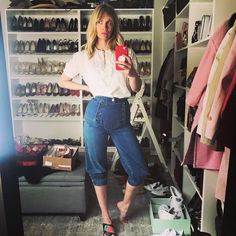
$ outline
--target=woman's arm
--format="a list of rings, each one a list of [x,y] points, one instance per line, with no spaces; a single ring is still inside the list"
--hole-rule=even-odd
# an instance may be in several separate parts
[[[128,80],[129,85],[132,91],[137,92],[141,89],[141,85],[142,83],[141,79],[139,75],[134,67],[134,65],[132,59],[131,60],[130,56],[123,55],[126,59],[127,60],[123,62],[121,61],[116,61],[116,63],[117,63],[124,68],[125,73],[127,74]]]
[[[73,90],[82,90],[90,92],[89,89],[90,88],[86,85],[79,84],[71,80],[73,79],[69,77],[64,73],[63,73],[60,78],[58,82],[59,86],[65,88]]]
[[[132,66],[130,70],[129,69],[128,77],[130,88],[133,90],[131,91],[138,92],[139,92],[140,88],[141,90],[141,86],[142,82],[141,79],[139,75],[136,71],[133,66],[133,63]]]

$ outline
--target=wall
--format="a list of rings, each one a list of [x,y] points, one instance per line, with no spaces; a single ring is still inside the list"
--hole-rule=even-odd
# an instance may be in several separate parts
[[[162,57],[163,59],[162,50],[162,41],[163,23],[163,19],[162,10],[161,10],[166,0],[157,0],[159,1],[154,1],[154,9],[155,7],[154,13],[155,17],[154,22],[155,27],[154,30],[154,53],[153,51],[154,60],[153,67],[154,65],[153,71],[154,75],[153,88],[153,92],[154,94],[156,88],[157,80],[162,63]],[[152,118],[152,126],[155,133],[158,138],[159,123],[158,120],[155,116],[156,104],[156,97],[152,97],[152,109],[153,113]]]
[[[8,0],[1,0],[0,9],[1,11],[9,7],[10,1]]]

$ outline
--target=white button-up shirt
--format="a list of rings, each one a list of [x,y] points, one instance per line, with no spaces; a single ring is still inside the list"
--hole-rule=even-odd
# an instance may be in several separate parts
[[[95,49],[95,52],[92,58],[89,59],[87,55],[85,50],[75,53],[71,59],[67,62],[65,67],[64,72],[68,77],[73,78],[79,74],[83,79],[88,86],[93,96],[99,96],[114,97],[121,98],[130,97],[131,94],[129,89],[127,86],[127,74],[123,71],[117,71],[115,68],[115,55],[113,51],[109,50],[102,51],[104,50]],[[137,72],[137,60],[135,54],[132,49],[129,49],[129,55],[133,62],[134,67]]]

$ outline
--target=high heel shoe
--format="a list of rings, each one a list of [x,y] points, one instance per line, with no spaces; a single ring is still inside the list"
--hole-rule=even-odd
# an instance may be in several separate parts
[[[52,48],[51,52],[55,53],[58,52],[58,42],[55,40],[53,40],[52,43]]]
[[[53,91],[53,86],[51,82],[47,85],[47,89],[46,94],[48,96],[52,95]]]
[[[21,96],[21,84],[18,84],[15,90],[15,96]]]
[[[50,53],[52,50],[52,48],[51,41],[47,39],[46,42],[46,53]]]
[[[52,92],[53,96],[55,96],[59,95],[59,87],[58,83],[55,83],[54,87],[52,88]]]
[[[11,30],[13,31],[17,31],[18,28],[16,27],[18,26],[17,21],[17,19],[14,15],[11,20]]]
[[[27,82],[25,88],[25,96],[27,97],[31,95],[31,84]]]
[[[34,19],[33,24],[33,29],[32,30],[37,32],[38,30],[39,32],[39,21],[36,19]]]
[[[146,40],[145,43],[146,52],[149,53],[151,53],[151,41],[150,40]]]
[[[140,31],[144,31],[145,29],[145,18],[142,16],[140,16],[139,19],[139,29]]]
[[[34,41],[30,41],[30,53],[35,53],[36,49],[36,42]]]
[[[39,31],[44,31],[44,19],[41,18],[39,22]]]
[[[26,41],[24,47],[24,53],[29,53],[30,51],[30,42],[28,41]]]
[[[34,81],[31,86],[31,96],[35,96],[37,91],[37,85]]]
[[[27,31],[27,28],[28,20],[25,16],[23,19],[23,21],[22,30],[25,31]]]
[[[127,19],[127,31],[133,31],[133,24],[131,19]]]
[[[33,20],[30,16],[27,23],[27,28],[26,26],[27,29],[25,30],[29,31],[33,31]]]
[[[72,32],[73,31],[73,27],[74,21],[72,17],[69,22],[68,29],[69,32]]]
[[[150,16],[146,16],[145,22],[146,20],[145,29],[146,31],[150,31],[151,29],[151,17]]]
[[[50,31],[50,22],[48,18],[45,18],[44,21],[44,30],[46,31]]]
[[[65,32],[67,31],[67,23],[63,17],[60,21],[60,31]]]
[[[20,95],[18,96],[22,97],[26,95],[26,86],[24,85],[21,86]]]
[[[87,18],[83,18],[82,21],[81,27],[81,31],[86,31],[87,30],[88,22]]]
[[[22,31],[23,29],[23,17],[21,16],[19,16],[17,22],[17,30]]]
[[[17,40],[15,40],[13,48],[13,53],[15,54],[19,53],[20,47],[19,41]]]
[[[17,109],[16,116],[22,116],[23,109],[23,105],[25,105],[21,103]]]
[[[56,22],[55,18],[52,18],[51,21],[50,27],[50,31],[55,31],[56,27]]]
[[[58,17],[56,20],[56,24],[55,22],[56,26],[55,31],[59,32],[60,30],[61,32],[60,23],[60,19]]]
[[[78,19],[76,18],[74,19],[73,30],[74,32],[78,32]]]

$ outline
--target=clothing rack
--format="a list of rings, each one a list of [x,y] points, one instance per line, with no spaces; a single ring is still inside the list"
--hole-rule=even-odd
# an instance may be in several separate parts
[[[167,170],[167,168],[166,163],[160,147],[154,132],[148,116],[142,100],[145,88],[145,84],[143,81],[140,90],[135,96],[134,100],[130,109],[130,114],[131,126],[137,119],[144,123],[143,124],[143,125],[141,134],[139,138],[140,143],[142,139],[147,130],[148,131],[153,144],[156,152],[160,161]],[[115,151],[112,158],[112,163],[111,170],[114,171],[116,162],[119,158],[119,155],[116,149]],[[141,113],[139,112],[141,111],[142,116],[141,120],[136,116]]]

